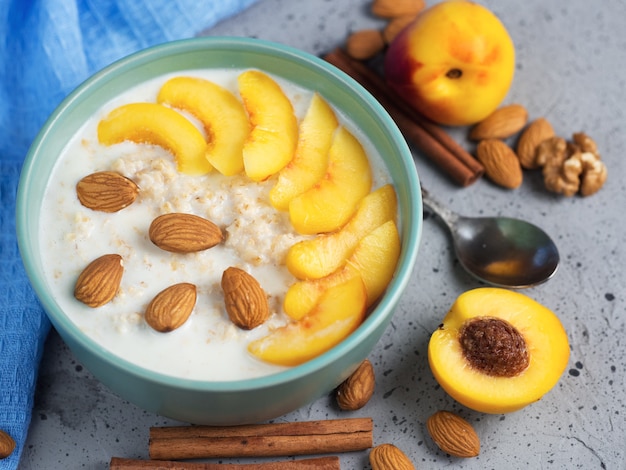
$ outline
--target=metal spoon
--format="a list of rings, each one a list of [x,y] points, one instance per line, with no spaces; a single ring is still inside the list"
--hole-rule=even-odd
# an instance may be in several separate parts
[[[526,221],[503,217],[488,217],[472,218],[460,216],[433,199],[426,190],[422,189],[422,202],[444,221],[451,233],[456,253],[461,265],[471,274],[480,280],[496,286],[510,288],[525,288],[543,283],[554,275],[559,265],[559,255],[557,247],[549,236],[538,227]]]

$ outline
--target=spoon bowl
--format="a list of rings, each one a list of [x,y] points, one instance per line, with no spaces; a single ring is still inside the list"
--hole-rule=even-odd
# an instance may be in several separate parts
[[[450,210],[434,199],[422,188],[422,202],[444,221],[451,233],[457,258],[466,271],[478,279],[494,286],[517,289],[531,287],[545,282],[556,273],[559,263],[559,255],[558,250],[552,239],[540,228],[524,220],[505,217],[464,217]]]

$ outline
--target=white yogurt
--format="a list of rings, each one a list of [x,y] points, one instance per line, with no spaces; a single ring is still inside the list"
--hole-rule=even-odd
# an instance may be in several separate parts
[[[154,102],[161,84],[178,73],[153,79],[130,90],[108,103],[88,121],[63,151],[50,178],[42,208],[40,241],[46,275],[56,301],[71,320],[88,336],[103,347],[131,362],[148,369],[169,375],[198,380],[228,381],[267,375],[285,369],[258,360],[247,351],[248,343],[287,323],[288,319],[282,310],[283,295],[294,279],[283,264],[289,246],[304,238],[292,229],[287,213],[276,211],[269,202],[268,192],[275,183],[274,178],[262,183],[254,183],[243,175],[225,177],[215,171],[203,176],[189,176],[178,173],[172,155],[160,147],[126,142],[108,147],[99,145],[96,132],[98,122],[118,105],[142,101]],[[225,242],[208,250],[190,254],[176,254],[160,250],[148,239],[148,229],[154,217],[167,212],[192,213],[206,218],[220,226],[225,234]],[[261,284],[269,297],[271,316],[267,322],[251,331],[242,330],[232,324],[225,311],[220,281],[223,271],[230,266],[237,266],[252,274]],[[75,185],[84,175],[103,170],[117,171],[136,182],[140,188],[138,199],[127,208],[112,214],[90,210],[81,205],[76,196]],[[94,310],[73,298],[73,289],[78,275],[90,261],[106,253],[119,253],[124,259],[124,273],[120,290],[110,303]],[[163,289],[180,281],[197,285],[197,303],[191,316],[183,326],[169,333],[157,333],[144,322],[143,312],[154,296]],[[388,182],[389,178],[369,141],[342,116],[339,120],[360,139],[372,161],[375,187]],[[304,116],[312,93],[275,77],[290,98],[299,119]],[[208,79],[236,93],[236,77],[241,71],[191,71],[184,74]]]

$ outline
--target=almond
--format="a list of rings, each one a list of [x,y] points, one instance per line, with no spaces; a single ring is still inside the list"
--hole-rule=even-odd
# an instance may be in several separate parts
[[[346,52],[353,58],[359,60],[364,60],[372,58],[384,49],[385,43],[382,34],[379,30],[371,29],[365,29],[353,33],[347,38],[346,47]]]
[[[408,15],[415,16],[425,8],[425,0],[374,0],[371,9],[372,13],[377,16],[383,18],[391,18]]]
[[[428,418],[426,425],[429,433],[436,444],[441,450],[453,456],[467,458],[477,456],[480,452],[480,440],[474,429],[469,422],[454,413],[446,411],[438,411]]]
[[[6,432],[0,429],[0,459],[6,458],[12,453],[16,446],[14,439]]]
[[[82,205],[90,209],[110,213],[116,212],[128,206],[134,202],[138,194],[139,190],[138,186],[130,179],[116,172],[107,171],[93,173],[84,177],[77,183],[76,188],[77,197]]]
[[[223,239],[223,234],[219,227],[212,222],[204,218],[192,214],[180,213],[172,213],[162,215],[153,220],[149,229],[149,236],[151,241],[160,248],[166,251],[177,253],[190,253],[208,249],[220,243]]]
[[[373,367],[369,360],[365,359],[351,375],[338,387],[336,397],[338,405],[342,410],[353,411],[362,408],[370,399],[374,393],[375,385],[375,376]]]
[[[505,142],[495,139],[488,139],[480,141],[476,150],[477,159],[483,164],[485,170],[485,174],[495,183],[506,188],[513,189],[521,185],[523,178],[522,168],[516,154]]]
[[[229,267],[223,273],[221,281],[221,286],[223,291],[226,310],[231,321],[240,328],[248,330],[252,329],[266,321],[269,316],[269,306],[266,294],[256,279],[245,271],[235,267]]]
[[[382,444],[375,447],[370,451],[369,458],[372,470],[414,470],[414,466],[407,456],[397,447],[392,444]]]
[[[145,312],[145,320],[155,330],[163,333],[172,331],[178,328],[187,321],[192,312],[196,302],[196,285],[189,283],[180,283],[171,286],[163,290],[155,296],[148,306]]]
[[[106,254],[90,262],[87,266],[80,274],[75,285],[74,294],[75,298],[93,308],[99,307],[107,303],[114,298],[118,291],[120,286],[123,273],[123,261],[121,256],[117,254]]]
[[[518,104],[512,104],[499,108],[482,121],[474,126],[470,132],[469,139],[476,141],[487,139],[505,139],[517,133],[526,125],[528,118],[527,110],[522,106]]]
[[[414,21],[416,15],[404,15],[392,18],[387,24],[383,30],[383,38],[386,44],[390,44],[401,31],[405,29],[408,25]]]
[[[535,169],[540,167],[536,159],[537,149],[542,142],[554,136],[555,134],[553,127],[545,118],[538,118],[531,123],[521,134],[516,147],[517,155],[520,161],[521,166],[526,169]]]

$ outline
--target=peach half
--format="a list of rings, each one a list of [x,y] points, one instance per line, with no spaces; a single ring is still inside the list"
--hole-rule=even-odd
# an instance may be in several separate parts
[[[203,126],[206,136],[206,158],[219,172],[230,177],[243,171],[243,145],[250,131],[250,126],[247,114],[242,104],[235,95],[228,90],[210,81],[199,78],[182,76],[170,79],[160,89],[157,98],[157,102],[186,111],[197,119]]]
[[[282,305],[287,315],[295,319],[299,319],[309,314],[327,290],[352,278],[358,277],[364,282],[367,294],[367,307],[371,306],[382,294],[393,277],[400,253],[401,245],[399,233],[394,220],[389,220],[372,231],[361,239],[344,266],[331,274],[327,276],[317,279],[298,281],[289,287]]]
[[[566,333],[559,319],[552,311],[524,294],[500,288],[485,287],[467,291],[458,297],[436,331],[432,334],[428,348],[428,358],[433,375],[444,390],[458,402],[474,410],[487,413],[505,413],[514,411],[538,400],[555,386],[567,365],[569,357],[569,345]]]
[[[345,224],[355,212],[359,203],[370,191],[372,183],[372,173],[367,155],[361,143],[343,126],[336,131],[329,152],[327,169],[322,179],[310,189],[292,199],[289,205],[290,220],[294,228],[301,234],[313,234],[333,232]]]
[[[238,76],[239,91],[250,122],[252,127],[244,143],[243,154],[244,170],[248,177],[254,181],[263,181],[278,172],[292,160],[296,148],[298,136],[298,122],[291,102],[276,81],[268,75],[256,70],[247,70]]]
[[[190,175],[202,175],[211,171],[212,167],[205,155],[206,145],[205,138],[202,133],[193,123],[178,112],[165,106],[154,103],[132,103],[115,108],[103,119],[99,122],[97,131],[99,142],[107,146],[127,141],[161,146],[173,154],[179,172]]]
[[[311,312],[300,320],[277,329],[268,335],[250,343],[248,349],[252,354],[265,361],[283,366],[295,366],[311,359],[325,352],[343,340],[361,324],[365,314],[367,295],[363,282],[359,277],[354,277],[325,291]]]
[[[328,163],[328,154],[332,141],[334,133],[338,127],[339,123],[332,108],[319,94],[315,93],[312,98],[306,113],[299,127],[299,136],[294,158],[279,172],[277,182],[271,190],[269,195],[271,204],[278,210],[287,210],[290,202],[294,197],[309,189],[323,177],[326,171]]]
[[[287,254],[285,263],[290,272],[299,279],[317,279],[328,275],[342,267],[353,252],[361,239],[377,227],[390,220],[396,221],[397,207],[397,199],[395,191],[391,184],[386,184],[364,197],[359,205],[355,214],[341,229],[330,234],[323,234],[311,239],[298,242],[290,248]]]

